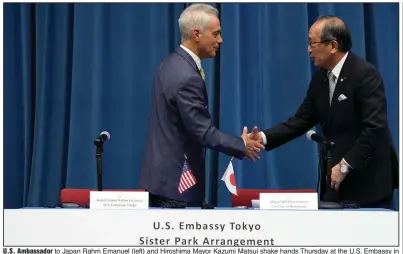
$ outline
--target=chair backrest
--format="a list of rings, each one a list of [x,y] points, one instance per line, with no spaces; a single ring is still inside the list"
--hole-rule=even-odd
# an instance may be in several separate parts
[[[61,190],[60,199],[61,204],[66,203],[70,203],[78,205],[84,207],[88,206],[90,201],[90,192],[93,191],[97,191],[97,189],[78,189],[66,188]],[[121,190],[117,189],[108,189],[104,191],[119,191],[138,192],[142,192],[146,190],[140,189],[125,189]]]
[[[260,193],[315,193],[316,191],[317,190],[310,189],[306,189],[284,190],[280,190],[258,189],[237,189],[237,192],[238,196],[232,194],[232,207],[241,206],[253,207],[252,206],[252,200],[258,200],[259,198]]]

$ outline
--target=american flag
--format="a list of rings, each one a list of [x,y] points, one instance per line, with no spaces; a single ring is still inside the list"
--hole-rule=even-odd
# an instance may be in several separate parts
[[[196,183],[196,179],[192,172],[189,168],[188,165],[187,160],[185,160],[183,167],[182,173],[180,179],[178,187],[179,194],[181,194],[189,188],[195,185]]]

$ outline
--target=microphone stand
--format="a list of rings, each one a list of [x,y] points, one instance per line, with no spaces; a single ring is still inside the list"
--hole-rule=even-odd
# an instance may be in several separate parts
[[[214,205],[212,204],[210,204],[206,202],[205,201],[204,199],[201,209],[215,209]],[[217,191],[218,193],[218,189],[222,181],[220,179],[220,181],[217,187]]]
[[[101,140],[97,139],[93,142],[96,146],[96,154],[97,172],[97,179],[98,191],[102,191],[102,157],[103,147],[103,143]]]
[[[325,188],[329,189],[328,191],[331,191],[330,185],[331,187],[332,162],[332,150],[335,146],[334,142],[331,142],[323,141],[323,145],[325,149],[325,158],[326,164],[325,162],[326,168],[326,184]],[[320,209],[342,209],[343,205],[339,203],[333,202],[326,202],[320,201],[318,207]],[[322,179],[323,169],[322,172],[319,176],[320,178],[320,185],[322,181]]]

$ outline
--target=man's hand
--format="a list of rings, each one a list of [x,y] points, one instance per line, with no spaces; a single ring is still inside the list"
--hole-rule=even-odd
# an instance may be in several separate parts
[[[256,140],[252,140],[249,136],[247,131],[247,127],[245,126],[243,129],[242,137],[245,141],[246,144],[245,151],[246,156],[250,158],[251,160],[255,161],[255,158],[261,159],[260,158],[257,154],[260,150],[265,148],[260,142]],[[253,132],[257,133],[257,127],[255,127]]]
[[[337,192],[339,189],[339,187],[341,183],[344,179],[346,175],[347,174],[343,174],[340,169],[340,164],[343,163],[344,165],[344,162],[342,161],[336,165],[332,168],[331,181],[331,188],[336,190]]]
[[[248,135],[250,138],[251,139],[257,141],[261,144],[263,143],[263,139],[261,134],[258,132],[258,128],[259,127],[255,126],[252,131],[253,132],[248,134]]]

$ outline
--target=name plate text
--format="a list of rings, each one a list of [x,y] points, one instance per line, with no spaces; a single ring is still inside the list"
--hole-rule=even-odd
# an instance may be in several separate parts
[[[279,210],[318,210],[318,193],[260,193],[260,209]]]
[[[149,205],[149,192],[141,192],[119,191],[90,191],[90,209],[101,209],[105,210],[108,209],[148,209]]]

